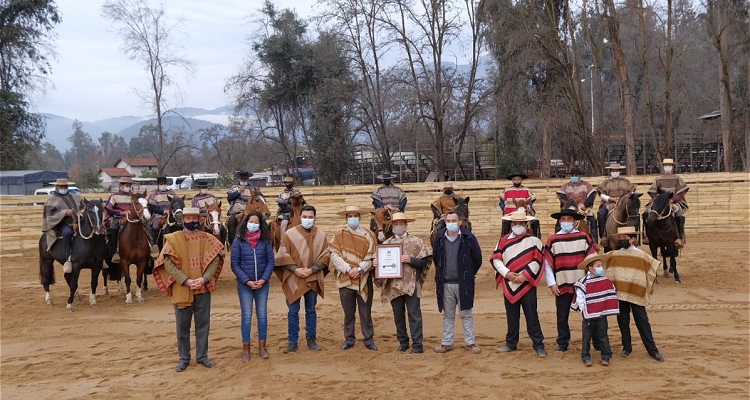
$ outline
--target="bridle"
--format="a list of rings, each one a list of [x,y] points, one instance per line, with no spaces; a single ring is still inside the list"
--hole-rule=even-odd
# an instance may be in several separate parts
[[[627,205],[627,202],[630,198],[632,196],[633,192],[631,192],[626,195],[626,200],[622,200],[624,199],[618,200],[617,206],[618,204],[619,206],[620,202],[620,201],[625,202],[625,213],[627,217],[626,221],[624,222],[621,221],[617,219],[617,215],[614,213],[612,213],[612,217],[615,222],[619,225],[623,226],[628,224],[630,220],[638,217],[639,216],[636,212],[636,215],[631,215]]]
[[[87,240],[91,239],[93,236],[98,234],[101,235],[101,222],[97,213],[93,212],[96,222],[92,221],[91,213],[90,213],[85,209],[77,213],[77,218],[79,229],[78,234],[82,239]],[[89,235],[85,235],[82,231],[83,226],[82,221],[87,221],[91,226],[91,232]]]
[[[649,210],[649,214],[652,213],[656,214],[656,219],[658,220],[662,220],[667,218],[671,216],[673,212],[671,205],[667,204],[667,213],[665,214],[664,215],[657,211],[653,210],[653,208]]]

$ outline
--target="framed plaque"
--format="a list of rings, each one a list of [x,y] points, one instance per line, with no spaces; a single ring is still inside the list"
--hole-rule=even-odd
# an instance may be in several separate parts
[[[376,251],[377,265],[375,265],[375,278],[380,279],[384,279],[403,278],[403,270],[401,261],[402,249],[402,244],[389,244],[385,245],[381,244],[376,246]]]

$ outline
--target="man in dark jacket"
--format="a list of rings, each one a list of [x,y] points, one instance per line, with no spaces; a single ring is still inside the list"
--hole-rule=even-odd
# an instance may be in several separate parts
[[[436,234],[433,245],[433,257],[436,268],[436,291],[439,311],[443,312],[443,338],[440,346],[435,348],[435,353],[444,353],[453,350],[455,310],[458,305],[464,333],[465,348],[475,354],[479,354],[482,350],[475,344],[473,317],[472,313],[475,289],[475,276],[481,265],[482,261],[481,249],[475,236],[465,228],[461,228],[456,210],[450,210],[445,218],[446,228]]]

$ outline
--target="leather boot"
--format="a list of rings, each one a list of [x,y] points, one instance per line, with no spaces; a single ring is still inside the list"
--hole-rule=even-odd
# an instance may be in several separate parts
[[[261,358],[263,359],[267,359],[269,358],[269,354],[267,350],[266,344],[266,340],[258,340],[259,353]]]
[[[309,336],[311,337],[307,337],[307,348],[312,351],[320,351],[321,349],[319,345],[317,344],[315,336]]]
[[[250,350],[250,343],[248,342],[243,342],[242,348],[243,352],[242,359],[244,363],[248,363],[249,362],[251,357]]]
[[[679,249],[683,248],[684,244],[685,232],[684,228],[685,222],[685,217],[683,216],[677,216],[676,219],[678,231],[679,238],[675,240],[675,246]]]
[[[646,221],[647,215],[645,212],[642,216],[643,226],[642,237],[642,241],[641,241],[643,245],[649,245],[649,240],[647,234],[647,226]]]

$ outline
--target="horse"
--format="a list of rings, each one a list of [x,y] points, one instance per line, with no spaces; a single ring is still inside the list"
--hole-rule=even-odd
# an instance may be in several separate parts
[[[513,200],[516,206],[516,210],[521,210],[525,211],[527,216],[536,217],[536,211],[532,203],[527,202],[527,200],[518,198]],[[535,236],[541,239],[541,232],[538,220],[533,220],[527,224],[527,233]]]
[[[371,230],[376,233],[376,236],[379,244],[383,243],[387,239],[394,236],[392,231],[391,220],[392,215],[400,211],[397,206],[391,205],[386,205],[370,212],[372,216]]]
[[[185,196],[180,197],[178,196],[173,196],[170,201],[170,207],[166,214],[166,221],[157,234],[157,238],[153,238],[155,243],[159,248],[160,252],[163,247],[163,239],[164,235],[178,231],[183,230],[182,219],[182,212],[185,207]]]
[[[617,238],[616,233],[618,227],[627,226],[633,226],[637,229],[640,224],[640,217],[639,213],[640,205],[640,197],[644,194],[631,191],[630,193],[620,196],[617,201],[613,209],[608,213],[605,228],[606,238],[600,238],[600,244],[606,252],[616,249],[617,245]]]
[[[468,205],[470,201],[470,197],[468,196],[465,198],[460,198],[456,200],[456,205],[454,209],[457,213],[462,226],[464,226],[470,231],[472,230],[471,223],[469,219],[470,214]],[[433,243],[435,235],[439,230],[445,228],[444,221],[444,217],[434,219],[431,229],[430,236],[430,243]],[[431,207],[435,207],[431,205]]]
[[[576,220],[574,224],[574,229],[587,234],[591,237],[592,228],[589,223],[588,218],[588,211],[583,204],[576,204],[575,200],[571,199],[568,199],[563,208],[574,210],[585,218],[581,220]]]
[[[141,292],[143,283],[145,279],[145,271],[150,259],[150,245],[148,240],[146,226],[151,216],[148,210],[146,198],[146,190],[141,194],[130,193],[131,207],[120,221],[121,225],[118,242],[120,259],[120,265],[122,273],[125,278],[126,292],[126,306],[132,305],[132,301],[130,267],[131,264],[135,265],[137,270],[137,284],[136,297],[139,302],[144,302]]]
[[[675,216],[673,214],[670,200],[674,193],[659,191],[652,201],[650,209],[644,225],[646,228],[646,234],[649,240],[649,247],[653,258],[657,258],[660,251],[663,261],[663,276],[668,277],[670,273],[674,274],[675,283],[681,283],[677,268],[676,257],[680,254],[674,242],[679,238],[679,233]],[[667,263],[668,256],[670,262],[668,270]]]
[[[92,307],[97,307],[96,294],[99,276],[102,269],[103,261],[107,254],[106,243],[106,231],[102,226],[102,220],[103,210],[102,201],[84,199],[85,208],[76,215],[76,223],[78,228],[71,241],[71,260],[73,267],[72,272],[63,274],[70,290],[66,308],[68,312],[73,312],[73,302],[77,292],[80,273],[82,269],[91,269],[91,293],[89,297],[89,302]],[[53,305],[48,287],[55,283],[54,272],[54,260],[63,265],[67,258],[60,240],[56,241],[48,251],[46,235],[44,232],[39,239],[39,253],[40,279],[45,292],[45,303],[49,306]]]
[[[282,214],[289,214],[289,220],[286,227],[287,230],[293,227],[301,224],[301,214],[303,205],[305,205],[305,201],[301,194],[297,196],[294,195],[289,197],[289,202],[285,204],[280,204],[280,212],[276,219],[269,224],[272,239],[274,248],[277,251],[280,245],[282,236],[281,227],[282,224],[280,220]]]
[[[226,227],[221,223],[221,201],[207,205],[207,216],[201,218],[199,229],[204,232],[210,233],[213,235],[223,243],[226,243],[227,231]]]

